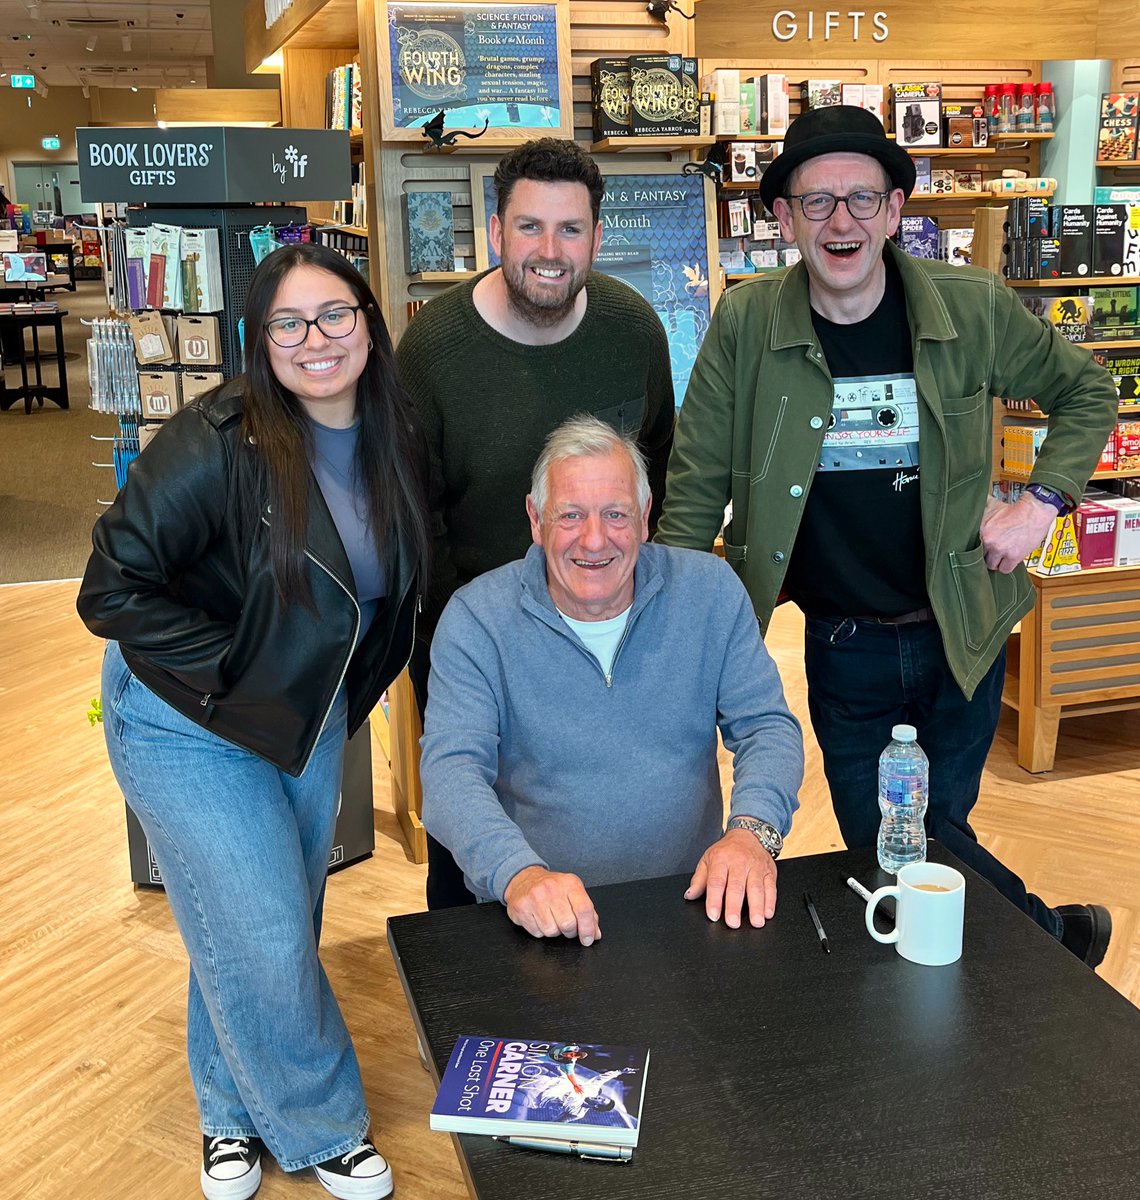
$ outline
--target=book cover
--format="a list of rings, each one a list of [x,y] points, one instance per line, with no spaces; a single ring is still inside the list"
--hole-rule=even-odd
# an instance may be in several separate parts
[[[630,80],[628,59],[616,58],[598,58],[591,63],[591,99],[593,119],[593,138],[597,141],[612,137],[629,137],[630,99]]]
[[[638,1139],[650,1051],[611,1045],[466,1035],[458,1039],[444,1074],[430,1116],[431,1129],[458,1133],[561,1138],[601,1145],[635,1147]]]
[[[1140,96],[1135,93],[1102,93],[1096,157],[1098,161],[1128,161],[1136,158],[1138,114],[1140,110]]]
[[[681,136],[687,132],[684,109],[684,77],[682,55],[632,55],[628,58],[630,81],[630,134],[634,136]]]
[[[404,198],[408,236],[407,247],[407,270],[412,274],[427,271],[451,271],[455,269],[455,249],[452,193],[443,191],[408,192]]]

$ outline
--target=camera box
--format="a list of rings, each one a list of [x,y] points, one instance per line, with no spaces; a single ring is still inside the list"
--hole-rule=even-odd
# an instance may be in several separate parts
[[[923,259],[934,260],[938,258],[938,225],[936,219],[928,216],[911,216],[903,215],[900,220],[898,243],[901,249],[910,256]]]
[[[841,82],[837,79],[806,79],[799,84],[801,99],[804,108],[812,109],[840,105],[842,100]]]
[[[786,132],[789,124],[789,102],[787,76],[781,73],[770,73],[752,78],[755,89],[756,119],[756,133],[768,135],[782,134]]]
[[[892,104],[893,126],[898,144],[904,148],[937,147],[942,146],[941,100],[941,83],[903,83],[892,85]]]
[[[988,132],[981,105],[957,103],[942,103],[941,110],[943,123],[944,145],[950,148],[967,148],[987,145]],[[974,139],[979,131],[984,139],[980,142]],[[980,121],[980,131],[975,122]]]
[[[1119,514],[1114,508],[1090,501],[1083,501],[1074,511],[1074,522],[1081,570],[1114,566],[1116,559],[1116,528]]]
[[[219,324],[216,316],[179,315],[177,319],[176,330],[179,363],[196,367],[220,365],[222,361]]]
[[[1114,566],[1133,566],[1140,565],[1140,501],[1130,498],[1118,496],[1109,496],[1098,501],[1105,506],[1114,508],[1117,514]]]
[[[591,100],[594,140],[629,136],[630,82],[628,58],[600,58],[591,62]]]
[[[138,380],[143,416],[148,420],[165,420],[172,416],[180,407],[178,374],[174,371],[157,371],[153,372],[139,372]]]

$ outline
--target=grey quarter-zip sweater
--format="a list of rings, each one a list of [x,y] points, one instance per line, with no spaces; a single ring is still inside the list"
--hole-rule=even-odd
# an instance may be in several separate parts
[[[513,875],[531,864],[578,874],[587,886],[693,871],[703,851],[723,834],[723,806],[717,764],[717,728],[734,757],[731,814],[757,817],[788,833],[804,769],[801,727],[787,708],[777,670],[763,645],[753,608],[739,579],[721,560],[704,553],[649,544],[640,546],[633,605],[608,681],[597,661],[558,614],[548,593],[543,550],[534,545],[523,559],[487,573],[459,590],[445,609],[434,639],[421,767],[424,822],[429,832],[451,850],[479,900],[501,900]]]

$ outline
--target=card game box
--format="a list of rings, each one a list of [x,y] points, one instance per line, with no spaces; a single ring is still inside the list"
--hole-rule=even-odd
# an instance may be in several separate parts
[[[1140,204],[1093,205],[1093,274],[1101,276],[1140,276]]]
[[[1080,566],[1082,570],[1114,566],[1116,561],[1116,527],[1119,514],[1114,508],[1090,501],[1083,501],[1074,511],[1074,522]]]
[[[1066,278],[1090,275],[1092,267],[1093,225],[1093,207],[1089,205],[1061,205],[1054,225],[1061,244],[1060,257],[1060,275]]]

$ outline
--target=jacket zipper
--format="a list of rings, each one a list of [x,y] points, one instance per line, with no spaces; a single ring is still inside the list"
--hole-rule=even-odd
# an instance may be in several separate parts
[[[350,649],[344,659],[336,687],[320,722],[317,732],[307,753],[299,774],[303,774],[314,751],[326,721],[345,678],[359,631],[360,621],[360,609],[357,600],[341,580],[309,551],[305,550],[305,556],[334,581],[348,597],[354,609],[354,630]]]

